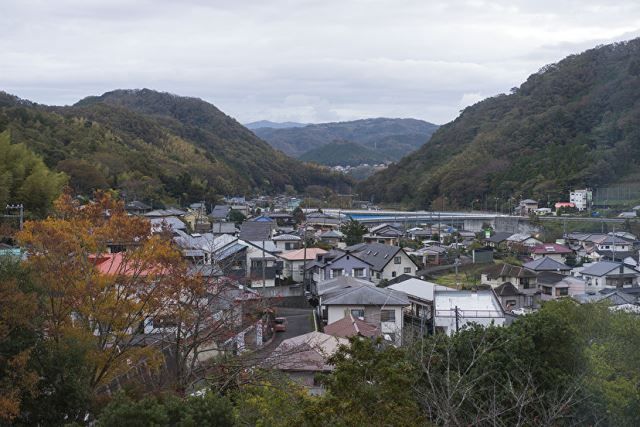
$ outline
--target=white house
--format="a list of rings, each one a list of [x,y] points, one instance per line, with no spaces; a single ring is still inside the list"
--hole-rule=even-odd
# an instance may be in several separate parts
[[[363,320],[371,325],[379,325],[381,332],[386,339],[400,346],[402,340],[403,320],[403,309],[411,304],[406,295],[396,291],[384,288],[380,288],[366,284],[364,284],[340,288],[326,293],[321,298],[321,309],[326,318],[327,324],[331,324],[349,315]]]
[[[307,262],[315,260],[318,255],[326,254],[326,250],[319,248],[308,248],[305,250],[304,248],[284,252],[278,256],[284,261],[283,270],[283,277],[287,278],[288,277],[297,282],[303,282],[304,269]],[[308,274],[311,276],[311,272]]]
[[[640,272],[630,266],[617,262],[602,261],[585,265],[583,268],[575,270],[575,275],[586,281],[586,292],[593,292],[609,288],[624,288],[638,286],[638,279]]]
[[[407,274],[414,275],[418,270],[418,266],[413,260],[402,248],[395,246],[377,243],[372,243],[368,244],[358,244],[345,248],[351,253],[371,265],[371,280],[377,284],[384,280],[391,280],[403,274]]]
[[[476,324],[486,326],[492,325],[503,326],[505,323],[505,313],[498,299],[492,290],[480,291],[438,291],[437,289],[434,293],[434,323],[435,331],[452,335],[467,325]]]

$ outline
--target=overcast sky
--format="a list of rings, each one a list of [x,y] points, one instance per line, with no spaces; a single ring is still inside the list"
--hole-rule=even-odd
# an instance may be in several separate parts
[[[592,0],[469,1],[391,0],[243,0],[228,1],[200,0],[40,0],[2,0],[0,16],[0,89],[43,104],[70,105],[83,97],[118,88],[149,88],[203,98],[243,122],[258,120],[320,122],[372,117],[415,117],[441,124],[454,119],[462,108],[490,95],[504,93],[544,65],[600,44],[640,36],[640,1]]]

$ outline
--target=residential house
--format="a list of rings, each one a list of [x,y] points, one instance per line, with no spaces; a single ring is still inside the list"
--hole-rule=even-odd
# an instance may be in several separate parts
[[[496,288],[504,283],[508,282],[515,286],[521,294],[526,294],[527,298],[524,306],[529,307],[533,306],[534,300],[534,296],[537,291],[537,285],[536,274],[532,271],[525,268],[506,264],[495,264],[484,270],[481,274],[481,284],[490,286]]]
[[[305,221],[307,226],[310,226],[317,230],[326,231],[340,228],[341,222],[339,218],[335,216],[328,214],[320,212],[310,212],[305,215]]]
[[[281,253],[278,257],[284,260],[283,269],[283,278],[290,278],[297,282],[303,282],[304,269],[307,262],[315,260],[319,256],[324,255],[327,251],[320,248],[305,248],[292,250]]]
[[[143,215],[151,211],[152,207],[140,201],[135,200],[125,204],[125,209],[129,215]]]
[[[168,216],[164,217],[156,217],[150,218],[151,228],[151,233],[159,233],[164,231],[173,232],[179,230],[186,230],[187,228],[186,224],[178,218],[173,216]]]
[[[538,202],[534,200],[530,199],[526,199],[521,201],[516,209],[516,213],[521,216],[528,216],[536,210],[538,209]]]
[[[226,221],[228,217],[231,210],[231,205],[215,205],[212,211],[209,215],[209,217],[213,222],[217,222]]]
[[[349,315],[333,323],[329,324],[324,327],[324,333],[335,337],[348,338],[356,336],[370,338],[380,337],[382,334],[378,326],[373,324],[368,323],[361,319],[353,316],[350,312]]]
[[[291,234],[281,234],[275,236],[272,238],[277,248],[283,251],[298,249],[302,246],[302,240],[299,236]]]
[[[322,233],[318,236],[319,240],[324,243],[331,245],[335,247],[340,247],[341,244],[344,238],[344,234],[337,230],[331,230]]]
[[[528,234],[521,233],[517,233],[512,235],[506,239],[506,244],[510,247],[518,246],[523,248],[527,248],[529,251],[538,245],[542,244],[542,242],[536,238]]]
[[[594,303],[599,302],[608,303],[611,307],[625,306],[630,304],[637,306],[640,302],[637,294],[627,292],[631,288],[626,288],[624,289],[606,289],[595,292],[586,293],[575,295],[574,294],[573,299],[583,304],[586,303]]]
[[[280,252],[275,246],[274,241],[250,241],[240,240],[239,242],[247,246],[246,255],[246,279],[252,287],[272,287],[278,285],[283,276],[283,262],[279,257]]]
[[[415,332],[423,335],[428,332],[433,332],[432,325],[434,290],[447,291],[453,289],[416,278],[411,278],[394,284],[387,287],[389,289],[400,292],[406,295],[410,303],[404,310],[404,314],[411,323]]]
[[[414,256],[421,261],[423,265],[436,265],[447,264],[451,262],[447,248],[439,245],[432,245],[415,250],[407,253],[410,255]]]
[[[374,283],[378,284],[384,280],[390,280],[402,274],[414,274],[418,271],[419,267],[411,257],[400,247],[377,243],[363,243],[344,248],[348,251],[371,265],[372,274],[371,279]]]
[[[625,288],[638,286],[638,279],[640,272],[632,267],[622,263],[605,261],[602,261],[586,265],[583,268],[576,270],[577,276],[585,280],[587,292],[597,291],[608,288]]]
[[[237,236],[239,232],[237,226],[232,222],[212,222],[211,232],[214,236],[227,235]]]
[[[536,273],[552,271],[550,272],[556,272],[565,275],[569,275],[572,269],[572,268],[568,266],[549,257],[542,257],[529,262],[524,264],[523,267]]]
[[[334,249],[325,253],[317,254],[316,259],[308,263],[306,268],[310,270],[312,274],[313,281],[318,283],[338,277],[343,276],[349,276],[359,278],[366,280],[371,280],[373,265],[357,255],[347,250]]]
[[[196,209],[188,212],[184,214],[182,218],[185,223],[187,223],[190,229],[197,233],[201,233],[210,231],[211,227],[211,222],[202,209]]]
[[[507,232],[496,232],[488,238],[485,239],[485,244],[489,247],[495,248],[499,248],[506,245],[507,239],[513,235],[513,233]]]
[[[530,296],[519,291],[517,287],[510,282],[505,282],[493,289],[495,293],[505,311],[509,312],[514,310],[518,310],[523,308],[527,308],[531,306],[530,301]]]
[[[281,342],[265,362],[265,367],[282,371],[291,379],[307,388],[312,395],[320,395],[325,392],[317,374],[328,374],[335,368],[328,361],[331,356],[336,353],[340,345],[348,345],[349,341],[344,338],[334,336],[319,332],[311,332],[306,334],[287,339]]]
[[[180,209],[171,207],[166,209],[159,209],[153,210],[144,214],[145,217],[150,218],[157,218],[174,216],[177,217],[183,216],[186,212]]]
[[[400,240],[404,234],[404,233],[397,228],[389,224],[382,224],[371,228],[368,233],[363,236],[364,243],[377,243],[391,245],[399,245]]]
[[[450,290],[444,291],[434,290],[434,326],[436,334],[439,332],[451,335],[468,325],[475,324],[485,326],[494,325],[501,326],[505,324],[506,318],[505,313],[501,304],[493,290],[465,291],[458,291]]]
[[[571,276],[554,272],[548,271],[546,272],[538,273],[537,281],[540,292],[541,301],[546,301],[568,296],[572,297],[573,296],[583,294],[586,292],[586,284],[584,280]]]
[[[555,243],[545,243],[538,245],[534,246],[531,252],[532,256],[534,260],[544,257],[550,258],[558,262],[564,263],[568,257],[572,255],[573,251],[566,246]]]
[[[259,242],[260,241],[271,241],[272,239],[274,227],[275,223],[270,222],[252,221],[245,221],[240,227],[239,239],[247,241]]]
[[[338,289],[324,294],[321,299],[321,308],[323,315],[326,315],[326,323],[330,324],[350,315],[363,320],[380,328],[382,335],[388,340],[399,346],[402,341],[403,319],[403,309],[411,304],[405,294],[389,289],[362,284],[358,286],[353,286],[348,288]]]

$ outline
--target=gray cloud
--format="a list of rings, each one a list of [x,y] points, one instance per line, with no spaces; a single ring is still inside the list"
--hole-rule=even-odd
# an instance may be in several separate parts
[[[636,37],[640,32],[640,5],[637,1],[549,0],[512,1],[330,0],[211,1],[199,0],[176,1],[162,0],[124,1],[59,0],[54,2],[25,0],[4,5],[0,20],[0,89],[46,104],[70,104],[83,97],[117,88],[145,87],[204,98],[243,122],[262,119],[314,122],[379,116],[417,117],[441,124],[455,118],[460,109],[485,97],[508,91],[542,66],[599,44]]]

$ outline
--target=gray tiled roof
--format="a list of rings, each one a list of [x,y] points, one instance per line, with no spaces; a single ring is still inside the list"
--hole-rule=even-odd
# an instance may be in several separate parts
[[[242,224],[239,236],[240,240],[251,241],[261,241],[270,240],[271,238],[272,222],[248,221]]]
[[[522,265],[527,269],[535,271],[567,271],[572,269],[570,267],[551,258],[547,257],[543,257],[536,260],[531,261]]]
[[[406,295],[399,292],[384,288],[378,288],[374,286],[357,286],[331,296],[322,302],[323,305],[367,305],[406,306],[410,304]]]
[[[617,262],[601,261],[584,268],[580,273],[593,276],[603,276],[615,270],[620,268],[623,264]]]
[[[373,270],[380,271],[391,261],[396,254],[401,251],[401,248],[396,246],[374,243],[366,244],[362,243],[345,248],[359,258],[372,265]]]
[[[231,210],[231,206],[227,205],[216,205],[213,209],[210,215],[210,217],[218,219],[226,218]]]
[[[507,240],[507,238],[511,237],[514,233],[506,232],[496,232],[489,238],[485,240],[491,242],[496,243],[500,243]]]
[[[502,284],[495,288],[495,291],[496,295],[504,297],[511,296],[515,296],[520,295],[520,293],[516,287],[510,282],[506,282]]]

